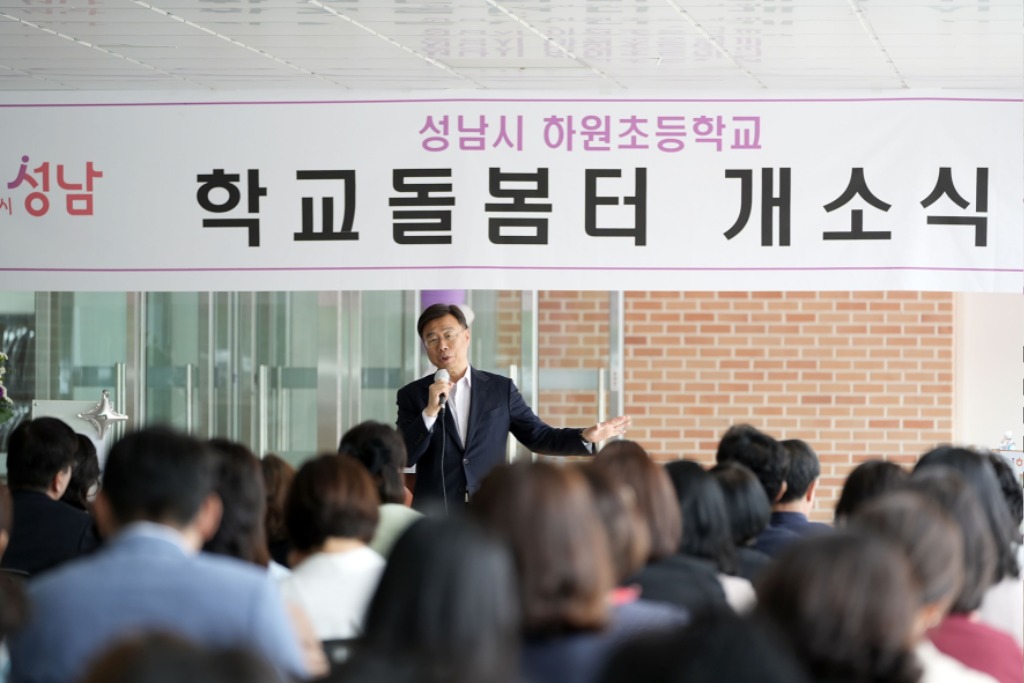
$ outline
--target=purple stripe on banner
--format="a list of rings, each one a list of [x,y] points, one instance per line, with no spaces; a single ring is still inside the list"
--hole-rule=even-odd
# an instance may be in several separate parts
[[[160,273],[221,272],[301,272],[324,271],[391,271],[414,270],[482,270],[535,271],[612,271],[661,272],[786,272],[827,271],[903,271],[1004,273],[1024,274],[1024,268],[921,267],[915,266],[842,266],[800,267],[673,267],[573,266],[497,266],[475,265],[449,265],[445,266],[367,266],[227,267],[112,268],[72,268],[22,267],[0,268],[0,272],[21,273],[43,272],[48,273]]]
[[[0,109],[27,108],[153,107],[255,106],[312,105],[451,104],[462,103],[579,103],[596,104],[693,103],[753,103],[762,104],[785,103],[813,103],[832,104],[886,102],[975,102],[1024,104],[1024,98],[918,97],[878,97],[874,98],[791,98],[785,99],[735,98],[643,98],[617,99],[577,98],[430,98],[363,100],[306,100],[284,101],[224,101],[202,102],[158,102],[66,103],[0,104]]]

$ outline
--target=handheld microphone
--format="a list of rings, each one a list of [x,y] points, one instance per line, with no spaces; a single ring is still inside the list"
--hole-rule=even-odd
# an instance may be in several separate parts
[[[444,381],[446,382],[450,381],[450,375],[448,371],[442,368],[437,371],[434,376],[435,382],[440,381]],[[439,395],[439,402],[440,410],[445,410],[447,399],[447,394],[443,393]]]

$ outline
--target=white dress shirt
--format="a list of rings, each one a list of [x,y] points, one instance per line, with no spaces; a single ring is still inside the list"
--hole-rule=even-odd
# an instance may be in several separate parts
[[[447,409],[451,410],[463,445],[465,447],[468,425],[468,421],[471,399],[471,367],[467,365],[467,369],[462,379],[455,383],[447,401]],[[424,412],[422,416],[427,430],[431,430],[436,422],[437,416],[430,417]]]

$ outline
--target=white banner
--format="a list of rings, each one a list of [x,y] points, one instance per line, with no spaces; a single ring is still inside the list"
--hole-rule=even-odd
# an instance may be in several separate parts
[[[591,98],[486,94],[376,97],[225,100],[222,96],[80,96],[11,93],[0,96],[4,156],[0,162],[0,290],[325,290],[417,288],[751,290],[902,289],[1022,292],[1024,278],[1024,99],[1003,93],[892,95],[842,93],[811,97]]]

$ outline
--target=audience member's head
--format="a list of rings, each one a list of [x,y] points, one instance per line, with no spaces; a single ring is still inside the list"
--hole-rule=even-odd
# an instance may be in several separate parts
[[[8,441],[7,468],[8,484],[12,491],[29,490],[45,492],[53,498],[58,499],[62,496],[70,479],[78,444],[75,432],[63,421],[50,417],[41,417],[21,422],[11,433]]]
[[[789,467],[786,477],[786,488],[778,502],[783,504],[801,503],[806,510],[812,506],[819,476],[821,472],[819,458],[813,449],[805,441],[798,439],[788,439],[780,442],[786,452],[789,463]]]
[[[821,681],[887,681],[895,683],[917,681],[920,675],[912,648],[915,612],[919,602],[918,589],[903,553],[894,544],[880,537],[862,532],[840,531],[834,534],[811,536],[791,545],[774,561],[757,583],[758,611],[787,639],[814,679]]]
[[[607,444],[595,456],[595,464],[609,473],[613,478],[626,484],[633,490],[638,509],[648,529],[650,540],[650,550],[648,562],[654,562],[676,554],[679,550],[682,533],[682,521],[678,502],[667,474],[662,466],[654,462],[638,443],[627,440],[617,440]]]
[[[159,633],[147,633],[118,642],[96,659],[85,673],[82,683],[178,683],[183,680],[192,683],[283,683],[273,667],[253,652],[239,648],[207,649],[175,635]]]
[[[219,523],[221,505],[218,496],[212,495],[215,478],[213,457],[207,445],[187,435],[166,427],[149,427],[127,434],[114,444],[107,457],[103,485],[96,499],[95,510],[100,528],[108,537],[119,528],[134,522],[145,521],[163,524],[182,530],[195,526],[202,543],[214,533]]]
[[[606,666],[600,683],[621,683],[626,680],[653,683],[809,683],[809,679],[787,644],[757,620],[741,618],[730,610],[713,610],[697,616],[691,624],[681,629],[647,635],[633,640],[618,649]]]
[[[665,467],[675,490],[680,505],[683,523],[681,551],[687,554],[711,560],[723,574],[735,574],[738,568],[737,559],[725,499],[718,481],[694,461],[681,460],[668,463]]]
[[[988,588],[997,581],[997,560],[996,542],[987,523],[983,509],[976,493],[959,471],[944,466],[931,466],[914,470],[907,486],[927,497],[948,513],[957,524],[963,546],[963,582],[960,590],[950,607],[950,611],[957,614],[969,614],[978,609]]]
[[[950,467],[960,472],[976,493],[996,543],[997,555],[997,579],[1020,576],[1014,545],[1019,538],[1019,530],[1014,525],[996,474],[988,458],[988,454],[953,446],[940,446],[922,456],[915,467],[915,471],[930,467],[941,466]]]
[[[896,463],[883,460],[869,460],[858,465],[847,476],[839,499],[836,505],[834,517],[837,523],[853,515],[861,505],[887,492],[901,488],[908,479],[909,473]]]
[[[737,462],[746,466],[753,472],[760,482],[771,503],[776,503],[785,492],[787,475],[789,466],[786,451],[777,440],[748,424],[739,424],[729,428],[722,437],[717,448],[716,463]]]
[[[996,453],[989,453],[988,457],[995,473],[1012,521],[1018,531],[1024,521],[1024,492],[1021,482],[1014,469],[1004,457]]]
[[[9,576],[0,576],[0,643],[21,624],[26,615],[26,604],[21,579]],[[12,525],[12,509],[9,491],[6,486],[0,484],[0,558],[2,558],[8,542]]]
[[[319,551],[329,539],[354,539],[366,543],[373,537],[379,518],[377,488],[365,467],[355,459],[345,455],[325,454],[305,462],[296,473],[286,504],[286,524],[293,548],[306,555]]]
[[[920,639],[929,628],[937,626],[962,588],[964,567],[963,542],[959,528],[949,514],[934,501],[920,493],[909,490],[888,493],[863,505],[849,521],[850,527],[879,535],[895,543],[904,551],[916,582],[920,589],[915,636]]]
[[[733,541],[736,546],[746,546],[751,544],[769,524],[771,512],[771,506],[767,496],[757,477],[745,466],[737,462],[726,462],[715,465],[710,471],[720,484],[726,503],[726,507],[729,517]]]
[[[471,502],[471,510],[487,529],[509,544],[514,558],[518,582],[524,636],[541,638],[602,629],[609,619],[607,595],[614,585],[607,537],[595,510],[593,498],[585,479],[577,470],[543,462],[522,462],[492,470]]]
[[[366,616],[363,637],[339,680],[389,681],[403,678],[401,670],[416,670],[420,683],[443,683],[510,682],[516,680],[520,622],[513,561],[506,547],[464,518],[424,518],[414,523],[396,542]]]
[[[95,445],[89,437],[80,433],[76,433],[77,449],[69,483],[61,498],[62,502],[67,503],[81,510],[86,511],[90,510],[90,495],[94,493],[94,488],[98,486],[100,475],[100,466]]]
[[[338,452],[350,455],[363,463],[375,480],[382,503],[392,503],[401,504],[405,502],[405,490],[403,472],[406,465],[407,455],[404,441],[400,434],[394,427],[380,422],[367,421],[357,425],[349,430],[341,437]]]
[[[590,463],[577,466],[590,487],[597,512],[604,526],[608,539],[616,583],[621,582],[637,573],[646,564],[650,551],[649,531],[638,510],[633,490],[626,485],[614,479],[604,470]]]
[[[260,462],[264,483],[266,506],[265,528],[269,542],[278,542],[287,540],[287,531],[285,523],[285,506],[288,493],[295,475],[295,468],[289,463],[279,456],[274,454],[268,454],[262,458]]]
[[[216,438],[209,441],[214,457],[216,479],[214,489],[222,501],[223,511],[219,528],[213,537],[205,543],[203,550],[209,552],[233,557],[265,567],[270,559],[264,527],[265,509],[265,493],[259,458],[245,445],[222,438]]]
[[[9,488],[5,485],[0,484],[0,557],[1,559],[8,544],[12,527],[13,514]]]

